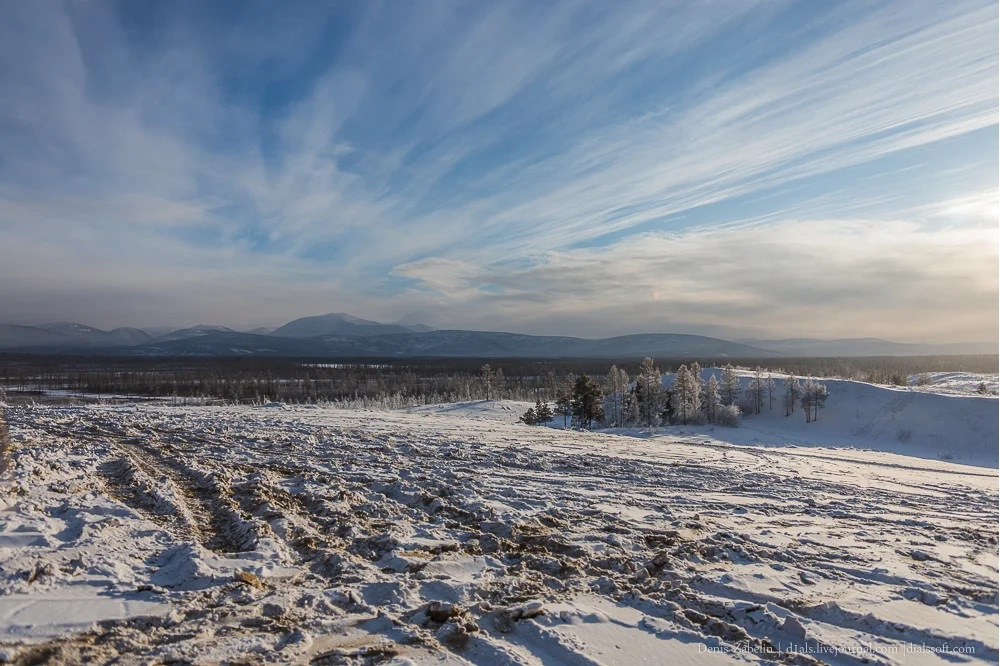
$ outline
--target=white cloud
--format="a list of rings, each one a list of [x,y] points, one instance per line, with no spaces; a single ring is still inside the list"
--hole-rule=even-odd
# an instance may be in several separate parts
[[[912,220],[788,220],[779,222],[723,229],[704,229],[678,233],[650,233],[633,236],[609,246],[547,253],[532,265],[517,270],[502,264],[478,266],[423,260],[397,269],[441,294],[441,305],[465,326],[502,327],[504,321],[532,321],[538,331],[606,335],[639,330],[673,330],[676,325],[737,335],[784,336],[790,331],[821,337],[889,336],[912,341],[994,339],[997,327],[998,232],[994,223],[943,227]]]

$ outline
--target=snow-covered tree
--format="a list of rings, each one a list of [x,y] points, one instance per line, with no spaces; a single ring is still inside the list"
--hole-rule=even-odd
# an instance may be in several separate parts
[[[740,423],[741,412],[736,405],[720,405],[716,418],[716,424],[728,427],[738,427]]]
[[[703,383],[701,379],[701,365],[696,361],[691,364],[689,369],[696,388],[700,397]]]
[[[818,410],[824,406],[828,395],[828,391],[826,386],[814,381],[811,378],[806,380],[802,390],[801,404],[806,415],[806,423],[813,422],[818,419]]]
[[[502,369],[497,367],[493,373],[492,384],[493,391],[495,395],[494,399],[499,400],[505,398],[506,388],[506,379]]]
[[[719,382],[713,373],[705,384],[701,387],[701,407],[704,413],[706,421],[713,424],[717,422],[719,411],[722,406],[719,390]]]
[[[633,425],[640,424],[641,420],[639,402],[635,388],[627,393],[625,403],[625,416],[623,421],[625,425]]]
[[[769,371],[765,381],[765,386],[767,391],[769,411],[773,410],[774,402],[776,398],[776,383],[771,373]]]
[[[754,414],[760,414],[765,400],[766,392],[766,382],[764,377],[762,368],[757,366],[746,390],[749,405],[752,409]]]
[[[697,387],[697,383],[687,365],[681,365],[676,374],[671,395],[671,404],[675,421],[685,425],[699,420],[700,408],[700,397]]]
[[[621,426],[625,424],[625,406],[629,383],[629,378],[626,371],[613,365],[607,376],[606,421],[612,426]]]
[[[624,368],[619,368],[619,385],[621,388],[621,405],[620,424],[624,426],[628,421],[628,415],[627,411],[628,407],[628,398],[630,391],[630,379],[628,374]]]
[[[786,417],[794,413],[795,405],[802,396],[802,388],[798,378],[793,375],[788,375],[785,381],[784,404],[786,412]]]
[[[488,364],[484,364],[481,368],[481,380],[485,394],[485,398],[488,402],[491,398],[493,383],[493,376],[494,378],[492,367]]]
[[[636,380],[635,392],[640,416],[641,424],[647,427],[657,426],[662,408],[662,384],[660,371],[651,357],[646,357],[641,364],[639,374]]]
[[[740,396],[740,390],[739,379],[732,365],[728,363],[723,370],[721,393],[723,404],[728,405],[732,405],[737,404]]]

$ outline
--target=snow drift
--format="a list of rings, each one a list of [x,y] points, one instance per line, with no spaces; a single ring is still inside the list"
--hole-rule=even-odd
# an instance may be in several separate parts
[[[774,405],[770,408],[766,399],[761,415],[744,415],[741,427],[736,429],[713,428],[712,437],[735,444],[816,446],[867,449],[923,458],[937,459],[984,467],[998,468],[998,422],[1000,401],[995,397],[930,393],[902,387],[880,386],[856,381],[816,378],[829,389],[829,397],[816,422],[807,424],[800,406],[796,404],[795,413],[786,417],[783,402],[786,378],[775,375]],[[740,371],[741,389],[745,390],[751,379],[749,371]],[[722,369],[703,369],[702,376],[705,381],[714,373],[721,380]],[[675,375],[666,373],[663,384],[670,386]]]

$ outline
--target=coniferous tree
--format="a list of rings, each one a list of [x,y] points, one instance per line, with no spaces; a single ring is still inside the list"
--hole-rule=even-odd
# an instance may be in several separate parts
[[[553,419],[554,415],[547,402],[537,400],[534,408],[536,424],[547,424]]]
[[[639,402],[637,395],[637,387],[633,387],[633,389],[627,392],[625,404],[625,414],[623,422],[626,425],[638,425],[641,421]]]
[[[528,425],[536,425],[538,421],[535,409],[534,408],[530,408],[520,417],[520,421]]]
[[[627,424],[627,416],[626,412],[630,381],[629,375],[624,368],[619,368],[619,386],[621,391],[620,400],[620,405],[619,424],[623,426]]]
[[[766,384],[762,368],[757,366],[747,388],[746,392],[750,408],[751,406],[755,414],[760,414],[764,403],[766,392]]]
[[[623,417],[626,384],[622,384],[622,377],[618,367],[614,364],[610,370],[607,377],[607,397],[606,420],[612,426],[621,426]]]
[[[568,426],[568,419],[573,415],[573,403],[571,395],[563,390],[558,395],[556,399],[556,413],[563,416],[564,420],[564,428]]]
[[[689,367],[694,386],[699,397],[700,397],[703,384],[701,377],[701,365],[695,360]]]
[[[736,405],[740,396],[740,390],[739,379],[732,365],[728,363],[723,370],[721,392],[722,400],[724,405]]]
[[[505,396],[506,390],[506,379],[502,368],[498,368],[493,372],[492,385],[495,395],[494,399],[499,400],[503,399]]]
[[[599,384],[593,379],[586,375],[581,375],[575,381],[572,403],[572,408],[574,421],[577,425],[590,429],[594,422],[600,422],[604,419],[603,400],[603,392]]]
[[[702,387],[701,392],[701,407],[704,412],[706,421],[713,424],[718,423],[719,413],[721,405],[721,397],[719,391],[719,382],[713,373]]]
[[[802,388],[798,378],[793,375],[789,375],[785,381],[784,403],[786,412],[786,417],[794,413],[795,405],[802,396]]]
[[[811,422],[811,413],[813,389],[813,382],[811,378],[807,378],[802,386],[801,405],[805,413],[806,424]]]
[[[488,402],[491,398],[493,377],[493,372],[491,366],[488,364],[484,364],[481,368],[481,378],[485,394],[485,398]]]
[[[801,404],[806,414],[806,423],[815,422],[818,418],[818,410],[824,406],[828,395],[828,391],[826,386],[809,378],[805,383],[802,390]]]
[[[657,425],[662,407],[662,384],[661,375],[652,358],[646,357],[641,364],[639,374],[636,381],[636,396],[642,425],[650,428]]]
[[[697,422],[700,410],[700,399],[697,382],[686,365],[681,365],[675,376],[671,397],[671,404],[675,421],[685,425],[693,422]]]

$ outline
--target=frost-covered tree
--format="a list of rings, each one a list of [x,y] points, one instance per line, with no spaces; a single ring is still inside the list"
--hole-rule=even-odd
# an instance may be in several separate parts
[[[806,380],[802,390],[801,404],[805,413],[807,423],[813,422],[818,419],[818,410],[824,407],[828,394],[827,386],[813,381],[811,378]]]
[[[480,370],[480,379],[485,395],[485,399],[488,401],[492,399],[502,399],[504,390],[506,382],[502,368],[493,369],[489,364],[484,364]]]
[[[720,409],[722,407],[721,398],[719,391],[719,382],[713,373],[705,384],[701,387],[701,407],[704,413],[706,421],[713,424],[717,423]]]
[[[767,390],[768,402],[769,411],[773,410],[774,402],[776,398],[776,383],[771,373],[769,371],[765,381],[765,386]]]
[[[626,371],[613,365],[607,376],[606,421],[613,426],[621,426],[625,424],[625,406],[629,385],[629,378]]]
[[[502,368],[497,368],[493,373],[492,383],[493,391],[495,395],[494,399],[499,400],[504,398],[506,393],[506,379]]]
[[[685,425],[699,420],[700,406],[700,399],[697,382],[686,365],[681,365],[676,374],[671,395],[671,404],[675,421]]]
[[[746,390],[749,405],[755,414],[760,414],[765,400],[766,392],[766,381],[764,377],[762,368],[757,366]]]
[[[715,424],[727,427],[737,427],[740,425],[741,413],[737,405],[720,405]]]
[[[624,368],[619,368],[619,385],[621,388],[621,412],[619,421],[622,426],[626,425],[628,417],[627,408],[630,384],[630,379],[628,374]]]
[[[696,361],[691,364],[689,369],[696,388],[700,397],[703,383],[701,379],[701,365]]]
[[[572,402],[572,408],[573,418],[576,425],[590,429],[594,422],[602,422],[604,417],[603,402],[603,392],[598,382],[586,375],[581,375],[575,381]]]
[[[625,410],[624,425],[633,425],[640,424],[641,420],[640,413],[639,402],[635,388],[634,388],[627,393],[625,403]]]
[[[652,358],[646,357],[641,364],[639,374],[636,379],[635,395],[637,401],[641,425],[648,427],[657,426],[662,408],[662,382],[659,368],[655,364]]]
[[[793,375],[788,375],[785,381],[784,404],[786,413],[786,417],[794,413],[795,405],[802,396],[802,388],[798,378]]]
[[[481,375],[481,379],[486,400],[489,401],[491,397],[493,382],[493,372],[492,368],[489,364],[485,364],[480,368]]]
[[[740,390],[739,379],[732,365],[728,363],[723,370],[721,393],[723,404],[728,405],[736,405],[740,397]]]

